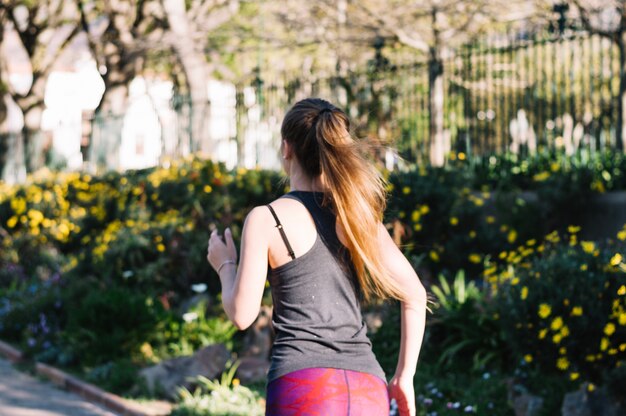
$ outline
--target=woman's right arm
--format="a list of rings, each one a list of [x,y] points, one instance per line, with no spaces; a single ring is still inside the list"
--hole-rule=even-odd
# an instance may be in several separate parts
[[[383,224],[379,224],[379,243],[384,265],[390,274],[407,295],[406,300],[401,302],[401,336],[399,357],[395,373],[389,384],[390,398],[395,398],[402,416],[412,416],[416,414],[413,380],[424,335],[426,314],[427,298],[426,290],[424,288],[412,266],[394,242]]]

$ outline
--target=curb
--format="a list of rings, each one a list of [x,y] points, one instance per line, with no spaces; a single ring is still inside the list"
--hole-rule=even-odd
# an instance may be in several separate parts
[[[7,359],[14,364],[22,362],[24,359],[24,354],[20,351],[7,343],[0,341],[0,355],[3,355]]]
[[[150,409],[145,409],[145,406],[133,403],[121,397],[103,390],[91,384],[85,382],[59,369],[40,362],[35,362],[35,369],[37,374],[47,379],[57,386],[80,396],[88,401],[102,406],[122,416],[168,416],[171,412],[171,406],[163,402],[157,402],[157,405]],[[7,343],[0,341],[0,354],[14,364],[24,361],[24,354]]]

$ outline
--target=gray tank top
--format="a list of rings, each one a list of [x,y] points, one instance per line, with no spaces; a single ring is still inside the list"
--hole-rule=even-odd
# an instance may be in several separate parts
[[[294,191],[283,196],[300,201],[309,211],[315,223],[318,234],[314,245],[308,252],[277,268],[270,268],[268,274],[274,306],[272,321],[276,335],[272,350],[268,382],[288,373],[306,368],[325,367],[365,372],[385,380],[385,374],[373,354],[371,343],[366,334],[367,330],[361,314],[358,284],[347,249],[340,243],[335,230],[335,216],[329,208],[322,206],[323,193]],[[285,236],[285,244],[289,247]]]

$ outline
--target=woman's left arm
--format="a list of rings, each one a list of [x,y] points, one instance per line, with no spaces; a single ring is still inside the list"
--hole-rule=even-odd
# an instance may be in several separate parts
[[[207,259],[214,269],[218,272],[222,287],[222,301],[225,312],[238,329],[243,330],[250,326],[258,315],[265,285],[268,263],[268,237],[269,233],[267,229],[268,219],[262,207],[256,207],[248,215],[244,224],[241,240],[241,254],[238,268],[236,267],[237,253],[230,229],[226,229],[223,242],[216,230],[212,232],[209,241]]]

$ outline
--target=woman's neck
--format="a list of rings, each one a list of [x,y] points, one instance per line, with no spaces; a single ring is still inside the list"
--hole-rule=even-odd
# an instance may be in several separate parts
[[[290,176],[290,189],[293,191],[316,192],[325,192],[327,188],[324,183],[322,175],[312,178],[303,173],[300,169],[291,169]]]

